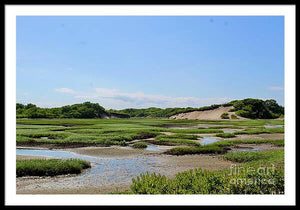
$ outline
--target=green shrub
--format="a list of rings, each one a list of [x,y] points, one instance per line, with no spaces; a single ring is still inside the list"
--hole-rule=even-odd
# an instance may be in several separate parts
[[[221,173],[208,171],[207,170],[203,171],[200,169],[196,169],[178,173],[174,179],[169,179],[162,175],[153,173],[153,174],[146,173],[141,175],[135,179],[132,179],[132,184],[130,188],[134,194],[140,194],[221,194],[225,192],[224,186],[226,182],[222,174]]]
[[[284,107],[278,105],[276,101],[271,99],[272,100],[268,100],[264,101],[259,99],[246,98],[248,99],[232,101],[233,105],[234,106],[236,111],[235,113],[240,116],[242,117],[254,119],[272,119],[277,118],[281,115],[284,114]]]
[[[226,112],[222,114],[221,117],[223,119],[229,119],[229,114]]]
[[[231,173],[233,172],[228,170],[218,171],[212,171],[197,169],[187,171],[176,174],[175,178],[167,178],[159,174],[142,174],[135,179],[132,179],[132,185],[129,187],[134,194],[280,194],[284,193],[284,171],[280,168],[275,168],[267,172],[269,173],[261,173],[258,169],[258,167],[253,167],[253,171],[247,171],[244,173]]]
[[[232,114],[231,117],[231,119],[237,119],[237,116],[234,114]]]

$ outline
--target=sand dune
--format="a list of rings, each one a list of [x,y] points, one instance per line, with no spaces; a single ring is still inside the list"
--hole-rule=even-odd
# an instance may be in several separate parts
[[[168,118],[171,119],[189,119],[208,120],[222,120],[221,116],[224,112],[228,112],[229,115],[235,114],[235,112],[229,112],[230,109],[235,108],[232,106],[228,107],[224,107],[222,106],[220,107],[212,110],[200,111],[196,111],[185,113],[179,113]],[[247,119],[237,116],[239,120],[243,119]]]

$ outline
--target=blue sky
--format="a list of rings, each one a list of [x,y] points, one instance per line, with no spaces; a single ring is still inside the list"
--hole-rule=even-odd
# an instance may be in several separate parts
[[[279,16],[107,16],[17,16],[17,102],[25,104],[32,103],[42,107],[55,107],[87,101],[96,102],[108,109],[159,107],[196,107],[227,102],[232,100],[248,98],[275,99],[279,104],[284,105],[284,17]]]

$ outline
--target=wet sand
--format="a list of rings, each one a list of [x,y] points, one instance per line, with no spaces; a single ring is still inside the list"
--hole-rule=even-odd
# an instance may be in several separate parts
[[[110,147],[85,147],[69,149],[65,149],[65,151],[67,151],[74,152],[78,154],[91,156],[100,157],[119,158],[136,155],[146,153],[146,151],[142,149],[135,149],[128,147],[121,147],[114,146]]]
[[[90,169],[84,170],[86,171],[79,175],[64,175],[53,177],[21,177],[16,179],[17,183],[17,194],[103,194],[128,191],[132,182],[132,178],[136,178],[137,174],[120,165],[116,168],[112,169],[110,162],[102,164],[108,169],[96,175],[96,180],[87,175]],[[176,173],[196,168],[199,168],[211,170],[217,170],[230,167],[233,163],[214,155],[196,155],[174,156],[164,154],[155,151],[133,152],[134,149],[122,149],[113,148],[109,151],[103,152],[103,150],[108,148],[81,148],[79,149],[72,149],[72,152],[77,152],[95,156],[115,158],[117,157],[123,159],[127,163],[126,161],[138,161],[141,167],[146,166],[147,171],[151,173],[159,173],[168,177],[173,177]],[[98,152],[101,151],[103,155]],[[127,152],[131,151],[130,154]]]
[[[39,156],[27,155],[16,155],[16,159],[18,160],[22,160],[37,159],[54,159],[52,158],[43,156]]]

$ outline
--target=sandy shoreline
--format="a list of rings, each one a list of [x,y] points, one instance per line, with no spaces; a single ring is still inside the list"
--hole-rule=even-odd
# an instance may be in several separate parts
[[[22,160],[35,159],[52,159],[54,158],[44,156],[40,156],[28,155],[16,155],[16,159],[18,160]]]
[[[81,180],[85,177],[85,173],[78,175],[68,175],[53,177],[21,177],[16,179],[17,187],[17,194],[104,194],[124,191],[129,190],[132,178],[136,178],[137,175],[132,175],[121,168],[116,171],[106,171],[99,175],[99,177],[103,177],[104,181],[100,184],[97,184],[92,180],[85,181]],[[141,152],[128,154],[130,150],[129,148],[127,152],[123,147],[118,154],[118,149],[113,148],[108,152],[103,155],[99,155],[99,151],[103,152],[103,148],[80,148],[76,149],[70,149],[74,152],[79,152],[88,155],[93,155],[99,157],[116,157],[127,160],[136,160],[142,163],[148,160],[154,160],[147,167],[150,173],[159,173],[168,177],[173,177],[176,173],[196,168],[199,168],[211,170],[217,170],[230,167],[233,163],[223,159],[214,155],[196,155],[174,156],[162,154],[158,152]],[[33,157],[33,156],[18,155],[18,158],[29,159]],[[121,176],[121,179],[110,180],[110,176]],[[125,153],[128,156],[124,156]],[[38,158],[37,156],[33,158]]]

